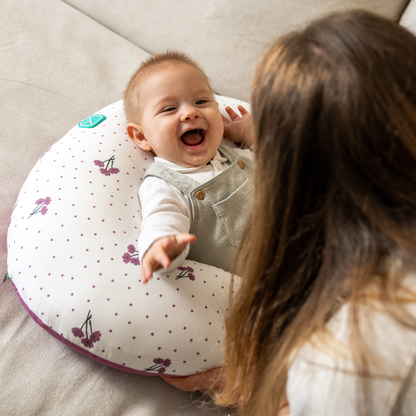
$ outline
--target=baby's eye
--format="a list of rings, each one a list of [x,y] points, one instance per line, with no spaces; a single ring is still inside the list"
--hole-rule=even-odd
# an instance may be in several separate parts
[[[171,107],[167,107],[162,110],[162,112],[170,112],[175,110],[176,108],[172,106]]]
[[[204,99],[200,99],[202,100],[199,100],[195,103],[198,104],[204,104],[208,102],[208,100]]]

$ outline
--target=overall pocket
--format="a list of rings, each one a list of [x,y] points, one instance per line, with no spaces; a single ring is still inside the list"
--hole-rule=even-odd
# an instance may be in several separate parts
[[[235,246],[239,246],[244,229],[249,217],[254,201],[254,185],[248,178],[238,189],[225,199],[213,205],[213,208],[230,243]]]

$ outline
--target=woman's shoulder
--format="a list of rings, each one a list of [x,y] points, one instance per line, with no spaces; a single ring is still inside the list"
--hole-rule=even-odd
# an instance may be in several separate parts
[[[394,304],[385,305],[373,301],[358,307],[359,328],[366,347],[367,378],[359,377],[360,370],[356,366],[357,358],[354,342],[355,334],[351,329],[351,305],[346,303],[333,315],[323,330],[313,336],[310,342],[303,346],[293,358],[288,375],[287,393],[293,414],[300,415],[355,415],[363,399],[359,394],[363,386],[367,386],[365,402],[372,406],[370,415],[395,414],[386,409],[394,410],[399,396],[403,406],[416,407],[416,301],[414,297],[416,290],[416,273],[410,273],[404,280],[405,288],[401,302],[403,309],[395,308]],[[360,384],[364,380],[370,380],[367,384]]]

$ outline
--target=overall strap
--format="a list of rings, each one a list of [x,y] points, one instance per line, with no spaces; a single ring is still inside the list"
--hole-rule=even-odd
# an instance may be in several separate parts
[[[230,163],[231,164],[237,159],[240,157],[237,153],[228,146],[224,145],[221,144],[218,149],[218,150],[222,156],[227,158]]]
[[[180,173],[168,168],[162,164],[156,163],[152,163],[145,173],[143,180],[144,179],[149,176],[157,177],[164,180],[175,187],[180,191],[185,194],[187,194],[200,185],[200,183],[191,178],[186,175]]]

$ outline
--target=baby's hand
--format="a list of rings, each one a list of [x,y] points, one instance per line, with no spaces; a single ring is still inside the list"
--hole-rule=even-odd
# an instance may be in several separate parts
[[[238,109],[241,114],[241,118],[231,107],[227,106],[225,110],[231,118],[231,121],[226,118],[227,117],[222,116],[223,121],[224,125],[224,137],[234,142],[241,142],[245,143],[249,147],[254,144],[254,135],[252,123],[252,117],[242,105],[238,105]]]
[[[189,234],[179,234],[160,238],[153,242],[153,243],[143,256],[141,263],[141,277],[143,283],[147,283],[149,279],[153,276],[153,271],[156,271],[162,268],[166,268],[170,266],[172,260],[176,258],[186,247],[187,245],[196,241],[196,236]]]

